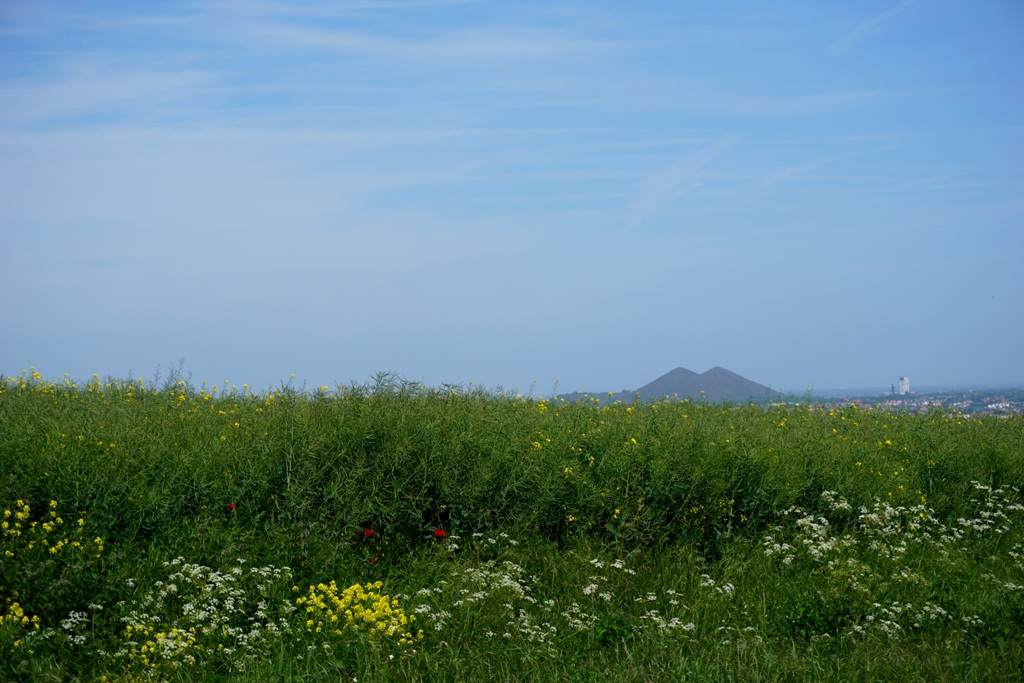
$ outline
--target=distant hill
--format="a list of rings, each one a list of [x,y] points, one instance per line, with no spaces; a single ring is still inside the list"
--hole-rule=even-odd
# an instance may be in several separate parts
[[[764,385],[756,383],[726,369],[717,366],[699,375],[685,368],[677,368],[639,388],[636,392],[642,400],[669,398],[677,396],[681,398],[702,399],[714,402],[723,401],[741,402],[763,400],[781,395]]]
[[[693,399],[714,402],[726,401],[735,402],[759,401],[779,398],[782,394],[764,385],[756,383],[726,369],[717,366],[701,374],[679,367],[646,384],[635,390],[627,390],[611,393],[594,393],[588,394],[604,401],[617,401],[631,402],[636,398],[643,400],[659,400],[665,398]],[[560,396],[569,401],[582,399],[584,394],[578,392]]]

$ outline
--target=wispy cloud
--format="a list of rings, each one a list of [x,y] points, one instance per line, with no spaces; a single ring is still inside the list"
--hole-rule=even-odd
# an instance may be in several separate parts
[[[407,10],[424,8],[443,7],[472,4],[477,4],[481,0],[372,0],[337,2],[306,2],[294,4],[269,0],[223,0],[212,2],[202,2],[199,6],[204,10],[239,12],[249,14],[300,15],[324,17],[329,16],[343,17],[366,11],[378,12],[399,9]]]
[[[0,83],[0,100],[10,103],[0,114],[0,122],[40,122],[60,120],[86,115],[93,116],[98,114],[123,116],[157,112],[162,107],[181,106],[199,90],[211,86],[215,80],[211,74],[194,68],[169,68],[160,64],[129,66],[115,65],[102,60],[86,60],[74,64],[68,63],[55,70],[48,82],[22,80]]]
[[[758,95],[743,93],[699,93],[695,95],[683,95],[682,108],[692,108],[709,112],[740,116],[783,116],[816,114],[830,111],[851,109],[876,97],[875,93],[866,91],[847,91],[804,95]]]
[[[603,84],[600,98],[595,98],[593,104],[619,111],[660,110],[674,110],[701,115],[722,115],[746,118],[808,116],[851,110],[877,99],[879,93],[873,90],[853,89],[832,89],[824,92],[817,85],[802,92],[793,92],[793,86],[773,91],[762,84],[710,83],[702,79],[673,77],[666,78],[637,73],[630,78]]]
[[[833,154],[812,159],[796,164],[776,169],[760,179],[759,184],[764,185],[769,185],[822,168],[839,161],[847,159],[871,155],[900,147],[901,143],[891,143],[869,149],[856,151],[843,154]]]
[[[582,51],[602,52],[615,47],[613,40],[578,37],[554,28],[527,28],[478,26],[451,30],[437,30],[415,36],[392,35],[385,37],[371,31],[318,27],[282,20],[257,20],[236,31],[231,38],[247,43],[256,39],[263,49],[321,51],[392,56],[419,61],[455,61],[466,67],[473,66],[473,60],[498,58],[509,59],[547,59],[555,56]]]
[[[880,32],[886,25],[918,1],[916,0],[902,0],[898,5],[860,24],[852,30],[841,37],[831,48],[832,53],[838,55],[846,52]]]
[[[693,191],[702,185],[699,173],[706,165],[740,141],[741,137],[738,133],[729,133],[711,144],[690,152],[663,168],[649,173],[640,179],[638,183],[636,196],[629,206],[627,227],[632,230],[666,204]]]

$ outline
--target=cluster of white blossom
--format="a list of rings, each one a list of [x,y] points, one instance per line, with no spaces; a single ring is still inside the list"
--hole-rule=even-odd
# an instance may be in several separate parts
[[[180,661],[191,664],[198,652],[213,653],[225,660],[232,669],[239,671],[269,654],[271,647],[292,630],[290,615],[297,609],[290,596],[292,571],[287,567],[243,567],[244,561],[229,571],[218,571],[206,566],[188,563],[180,557],[163,564],[169,571],[167,581],[155,581],[152,588],[128,606],[130,611],[122,619],[125,625],[123,646],[112,654],[113,658],[152,663]]]
[[[1018,489],[1006,486],[994,488],[974,482],[972,487],[981,494],[973,501],[978,511],[972,516],[959,518],[952,524],[941,523],[934,510],[922,505],[898,506],[876,499],[871,507],[860,507],[854,522],[837,530],[826,516],[807,513],[798,507],[785,510],[782,516],[793,518],[792,526],[773,529],[762,541],[762,553],[787,565],[810,563],[812,575],[827,577],[834,589],[861,596],[863,606],[849,628],[855,633],[874,631],[895,635],[933,623],[954,621],[949,606],[937,604],[928,570],[934,568],[956,572],[959,566],[973,561],[978,542],[984,538],[1000,536],[1024,526],[1024,506],[1017,502]],[[1024,541],[1013,546],[1004,561],[992,556],[992,561],[1001,561],[1010,574],[1001,578],[990,572],[981,575],[998,589],[1011,594],[1024,588]],[[836,492],[827,490],[821,494],[827,510],[848,513],[852,506]],[[882,604],[871,600],[873,594],[892,594],[894,586],[905,599]],[[960,616],[960,621],[968,627],[982,623],[976,615]],[[705,575],[701,586],[713,586],[713,581]]]
[[[726,583],[719,586],[709,574],[702,574],[700,586],[713,589],[715,593],[731,598],[735,591],[735,586],[731,583]]]
[[[695,623],[691,622],[684,623],[677,616],[667,620],[656,609],[652,609],[639,617],[640,620],[648,622],[656,628],[663,631],[669,631],[678,630],[684,632],[690,632],[696,629]]]

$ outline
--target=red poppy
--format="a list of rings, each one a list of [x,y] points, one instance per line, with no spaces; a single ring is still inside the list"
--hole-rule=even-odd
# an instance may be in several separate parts
[[[365,529],[364,532],[364,536],[368,538],[373,537],[375,532],[371,529]]]
[[[438,538],[444,538],[447,536],[446,532],[442,529],[436,529],[433,531],[433,535]]]
[[[379,557],[377,556],[373,556],[370,561],[374,564],[378,563],[379,559]]]
[[[236,504],[230,503],[226,505],[227,510],[230,512],[234,512],[236,508]]]

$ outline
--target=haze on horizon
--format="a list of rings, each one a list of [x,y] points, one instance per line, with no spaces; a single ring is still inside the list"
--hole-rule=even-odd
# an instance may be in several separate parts
[[[194,380],[267,388],[290,379],[313,386],[367,382],[384,370],[430,385],[461,383],[547,393],[633,389],[681,365],[699,373],[717,365],[780,391],[889,385],[907,374],[915,385],[1024,383],[1024,5],[1014,0],[873,0],[857,3],[518,2],[447,0],[338,1],[230,0],[80,3],[11,1],[0,9],[0,374],[13,375],[32,365],[48,377],[150,376],[183,360]]]

